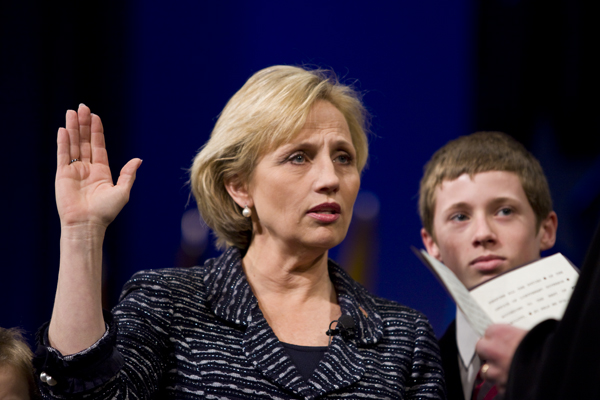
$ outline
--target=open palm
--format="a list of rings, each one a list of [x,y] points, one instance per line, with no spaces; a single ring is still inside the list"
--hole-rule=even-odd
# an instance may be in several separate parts
[[[66,128],[60,128],[57,137],[57,169],[55,186],[57,206],[62,226],[72,226],[80,224],[96,224],[104,226],[108,226],[128,201],[131,188],[135,179],[135,174],[141,163],[140,159],[132,159],[122,169],[116,185],[113,185],[104,138],[103,128],[100,118],[96,115],[90,113],[90,109],[84,105],[80,105],[78,111],[68,110],[66,117]]]

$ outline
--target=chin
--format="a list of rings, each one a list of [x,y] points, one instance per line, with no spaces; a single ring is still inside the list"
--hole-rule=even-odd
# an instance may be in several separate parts
[[[493,273],[495,274],[485,275],[480,277],[471,287],[471,288],[476,286],[489,280],[493,278],[499,274],[497,273]]]
[[[342,239],[336,238],[314,238],[316,239],[309,242],[310,243],[305,243],[305,246],[311,248],[318,248],[326,251],[340,244],[343,240],[343,237]]]
[[[322,241],[317,241],[313,243],[313,246],[316,247],[321,248],[325,250],[329,250],[338,245],[343,241],[339,240],[324,240]]]
[[[324,230],[318,230],[311,235],[310,241],[316,244],[321,244],[321,246],[326,247],[330,249],[336,246],[342,242],[346,236],[347,231],[341,232],[335,230],[331,230],[328,229]]]

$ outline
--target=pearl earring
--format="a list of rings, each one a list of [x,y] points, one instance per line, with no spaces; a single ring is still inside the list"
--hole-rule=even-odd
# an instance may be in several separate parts
[[[252,213],[251,209],[250,209],[247,204],[243,209],[242,214],[245,218],[247,218],[251,217]]]

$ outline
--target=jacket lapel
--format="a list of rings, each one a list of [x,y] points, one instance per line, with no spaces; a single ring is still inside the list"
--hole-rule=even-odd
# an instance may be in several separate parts
[[[329,261],[329,274],[335,288],[342,313],[351,316],[356,324],[353,334],[334,337],[328,351],[308,382],[304,380],[267,322],[262,313],[247,281],[241,265],[241,254],[239,249],[230,248],[211,265],[207,265],[205,276],[210,307],[217,316],[229,322],[245,328],[242,345],[246,356],[263,376],[273,383],[305,398],[312,398],[347,387],[359,381],[365,372],[360,347],[376,345],[383,335],[383,325],[373,301],[364,288],[356,283],[334,262]]]

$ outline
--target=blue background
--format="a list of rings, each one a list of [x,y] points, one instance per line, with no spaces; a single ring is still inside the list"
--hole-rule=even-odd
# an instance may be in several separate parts
[[[559,218],[558,250],[580,265],[599,214],[600,159],[595,140],[598,135],[597,103],[586,97],[598,89],[597,62],[592,60],[592,26],[583,2],[495,1],[454,0],[410,2],[310,1],[304,2],[94,1],[82,3],[4,2],[0,9],[2,172],[2,202],[3,218],[0,287],[0,327],[22,326],[31,341],[38,326],[50,318],[58,270],[60,226],[54,202],[55,141],[57,128],[64,125],[64,112],[82,102],[103,118],[114,180],[123,164],[133,156],[144,159],[128,205],[109,228],[105,244],[105,307],[113,307],[123,282],[139,269],[191,265],[217,253],[200,238],[191,244],[182,233],[182,216],[196,205],[189,197],[186,171],[199,147],[206,141],[222,107],[254,72],[276,63],[332,68],[347,83],[353,83],[364,95],[364,102],[372,115],[371,158],[363,176],[359,203],[366,211],[357,213],[346,241],[331,253],[346,266],[360,259],[356,275],[376,293],[427,313],[438,335],[454,316],[454,306],[440,285],[411,252],[410,245],[421,247],[417,206],[418,185],[423,166],[435,150],[453,138],[479,130],[503,130],[522,141],[541,161],[549,180]]]

